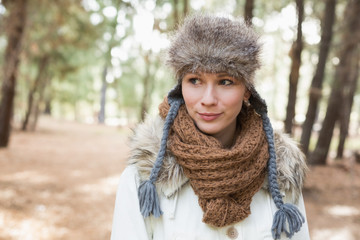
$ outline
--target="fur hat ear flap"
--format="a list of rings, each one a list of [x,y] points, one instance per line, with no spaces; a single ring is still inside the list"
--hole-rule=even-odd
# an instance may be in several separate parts
[[[183,99],[182,92],[181,81],[180,79],[178,83],[168,94],[168,101],[171,106],[171,102],[175,100],[180,99],[182,100]]]
[[[250,95],[249,101],[252,106],[258,114],[263,115],[263,114],[267,114],[267,106],[265,100],[261,98],[261,97],[252,84],[249,88],[250,93],[251,91],[251,97]]]

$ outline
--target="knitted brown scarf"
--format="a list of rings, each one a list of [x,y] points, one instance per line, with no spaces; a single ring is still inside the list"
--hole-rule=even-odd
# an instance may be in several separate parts
[[[203,218],[203,222],[216,227],[221,227],[238,222],[246,218],[250,213],[250,205],[252,198],[262,185],[266,174],[266,165],[269,157],[267,141],[263,130],[261,118],[251,109],[246,115],[240,119],[239,123],[240,129],[237,133],[234,144],[231,149],[225,149],[218,140],[213,137],[200,132],[187,112],[184,104],[180,109],[169,134],[168,144],[168,148],[176,157],[177,161],[183,168],[185,174],[189,179],[191,185],[195,193],[199,198],[198,202],[204,213]],[[165,118],[169,109],[166,99],[159,107],[161,117]]]

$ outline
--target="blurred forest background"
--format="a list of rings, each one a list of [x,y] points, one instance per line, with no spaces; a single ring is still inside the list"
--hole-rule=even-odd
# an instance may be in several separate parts
[[[359,78],[359,40],[360,30],[358,1],[333,0],[323,1],[241,1],[237,0],[217,1],[192,0],[157,1],[153,0],[123,1],[118,0],[88,1],[3,0],[0,6],[1,27],[0,44],[2,72],[1,78],[2,84],[0,112],[0,146],[7,146],[12,126],[17,126],[24,131],[36,129],[38,116],[44,113],[58,118],[81,122],[128,126],[143,120],[146,112],[154,112],[164,95],[176,82],[164,64],[165,53],[171,33],[187,14],[200,11],[246,18],[262,35],[264,45],[263,66],[257,77],[258,88],[269,104],[271,116],[287,133],[294,134],[299,126],[299,138],[305,154],[314,149],[309,161],[315,163],[325,163],[332,138],[337,149],[336,158],[342,158],[345,149],[359,149],[359,144],[345,141],[347,137],[359,134],[360,114],[360,100],[357,82]],[[312,142],[312,133],[319,133],[319,137]]]
[[[310,179],[304,193],[305,199],[309,201],[308,215],[313,219],[317,216],[328,218],[315,210],[330,197],[338,201],[347,194],[349,202],[340,202],[340,217],[351,217],[341,221],[351,229],[340,228],[339,235],[327,230],[319,231],[327,225],[334,226],[339,216],[335,214],[333,223],[308,220],[314,239],[360,239],[359,230],[354,230],[360,223],[359,193],[360,129],[360,88],[359,83],[360,45],[360,0],[287,0],[275,1],[253,0],[95,0],[0,0],[0,139],[0,215],[0,239],[83,239],[109,239],[112,211],[117,179],[123,168],[127,150],[125,144],[129,129],[149,114],[156,114],[158,105],[175,83],[174,77],[164,64],[171,34],[186,15],[201,12],[244,18],[262,35],[263,49],[262,58],[263,66],[256,76],[257,89],[268,104],[270,116],[275,128],[284,130],[298,141],[311,166]],[[88,214],[77,220],[70,216],[73,211],[86,208]],[[46,224],[52,226],[47,230],[28,232],[30,228],[43,229]],[[69,205],[70,198],[77,199],[79,205]],[[94,207],[89,204],[99,204],[98,212],[90,212]],[[90,224],[85,225],[88,218],[100,218]],[[86,193],[92,195],[86,200],[79,197]],[[34,223],[34,218],[28,215],[38,216],[38,222]],[[337,192],[339,198],[333,197],[339,189],[346,192]],[[76,181],[83,186],[75,189]],[[88,230],[96,226],[102,230]],[[55,203],[52,210],[49,200]],[[349,211],[351,215],[342,214]]]

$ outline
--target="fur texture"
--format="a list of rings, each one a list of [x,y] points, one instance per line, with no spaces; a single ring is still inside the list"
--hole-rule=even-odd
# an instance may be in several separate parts
[[[138,125],[135,130],[133,135],[130,139],[130,151],[129,164],[135,164],[139,172],[140,180],[143,181],[149,179],[150,174],[155,162],[159,151],[162,135],[162,131],[164,124],[164,120],[159,116],[153,118],[147,117],[145,122]],[[167,150],[167,152],[163,161],[162,167],[159,173],[156,184],[157,189],[168,197],[169,197],[174,193],[184,184],[188,181],[182,170],[181,166],[177,164],[174,157]]]
[[[255,70],[260,67],[259,56],[261,47],[258,41],[258,35],[243,21],[233,21],[224,17],[212,17],[204,15],[198,15],[186,18],[184,23],[174,36],[170,47],[168,51],[168,56],[167,63],[174,71],[178,80],[181,80],[185,73],[200,71],[214,73],[225,72],[238,79],[244,79],[246,84],[250,88],[253,84]]]
[[[292,203],[296,203],[300,195],[307,169],[304,156],[295,143],[295,142],[285,135],[279,133],[275,133],[275,139],[278,174],[278,179],[280,191],[285,192],[288,198]],[[130,147],[131,151],[129,160],[129,164],[135,164],[139,172],[140,178],[143,181],[148,179],[152,168],[156,159],[160,144],[164,122],[159,116],[153,118],[149,117],[135,129],[134,133],[130,140]],[[163,165],[156,183],[157,189],[163,193],[166,197],[170,197],[184,185],[188,180],[184,174],[181,166],[177,164],[174,157],[168,152],[165,157]],[[267,189],[267,179],[262,186]]]

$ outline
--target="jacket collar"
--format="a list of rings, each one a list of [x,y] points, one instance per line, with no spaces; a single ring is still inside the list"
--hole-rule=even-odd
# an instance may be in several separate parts
[[[286,135],[275,132],[275,143],[277,162],[278,179],[280,191],[288,196],[291,202],[295,203],[299,198],[304,181],[307,169],[304,154],[300,151],[295,142]],[[130,151],[129,164],[134,164],[139,172],[140,182],[149,179],[150,173],[156,159],[160,144],[164,122],[160,116],[155,117],[149,117],[142,123],[138,125],[130,139]],[[184,175],[182,167],[176,161],[173,155],[169,152],[166,153],[156,184],[157,189],[169,198],[188,182],[188,178]],[[266,177],[263,186],[264,189],[268,189],[268,182]]]

